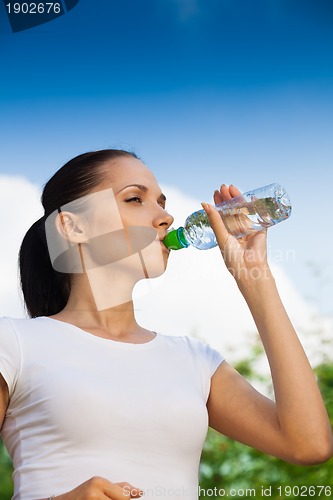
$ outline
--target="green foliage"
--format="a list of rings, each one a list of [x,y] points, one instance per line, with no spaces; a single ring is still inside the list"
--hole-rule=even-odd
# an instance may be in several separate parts
[[[315,373],[317,377],[317,381],[319,386],[330,418],[330,422],[333,427],[333,363],[326,362],[315,368]]]
[[[13,487],[11,475],[12,475],[12,465],[10,459],[2,442],[0,438],[0,500],[11,500],[13,493]]]
[[[202,455],[200,469],[200,499],[231,497],[236,499],[243,498],[265,498],[264,492],[266,492],[266,497],[274,500],[308,498],[325,498],[333,496],[333,459],[321,465],[315,466],[300,466],[292,465],[231,440],[209,428]],[[333,363],[323,363],[314,370],[330,417],[331,424],[333,424]],[[234,366],[246,379],[263,381],[262,377],[258,377],[253,369],[253,365],[263,351],[260,345],[253,347],[252,352],[248,359],[241,361]],[[326,490],[321,488],[326,486]]]
[[[270,489],[269,499],[280,500],[284,498],[299,498],[300,494],[296,488],[294,496],[288,487],[298,486],[303,487],[303,492],[310,492],[305,497],[312,496],[319,499],[320,486],[331,486],[331,492],[328,496],[333,496],[333,459],[324,464],[316,466],[298,466],[289,464],[278,459],[261,453],[251,448],[229,439],[209,429],[202,456],[200,474],[201,499],[209,497],[221,498],[224,490],[225,495],[236,499],[246,497],[259,498],[264,497],[261,491]],[[209,495],[215,487],[216,495]],[[315,486],[316,490],[308,488]],[[316,494],[312,494],[315,490]]]

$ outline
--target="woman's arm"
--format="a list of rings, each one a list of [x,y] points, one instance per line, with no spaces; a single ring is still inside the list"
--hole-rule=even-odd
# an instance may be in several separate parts
[[[8,386],[7,385],[3,377],[0,372],[0,430],[1,430],[5,415],[8,406],[9,400]]]
[[[218,431],[267,453],[277,456],[292,463],[307,464],[320,463],[329,459],[333,453],[333,437],[326,410],[311,367],[281,301],[266,259],[266,235],[263,231],[247,239],[239,241],[228,234],[218,213],[212,207],[206,209],[220,246],[226,265],[235,278],[239,288],[251,311],[266,352],[270,366],[275,395],[275,403],[260,394],[226,363],[222,364],[213,376],[208,406],[210,425]],[[236,189],[223,186],[219,194],[215,194],[215,203],[239,194]]]

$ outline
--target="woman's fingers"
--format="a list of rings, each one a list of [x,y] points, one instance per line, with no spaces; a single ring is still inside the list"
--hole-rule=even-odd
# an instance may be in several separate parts
[[[227,201],[233,198],[233,197],[241,195],[241,193],[238,188],[233,185],[228,186],[224,184],[222,184],[220,188],[220,190],[215,190],[213,197],[214,198],[214,202],[216,205],[225,201]]]
[[[219,190],[215,190],[214,193],[213,197],[215,205],[217,205],[223,201],[222,197]]]
[[[217,210],[213,206],[208,203],[202,203],[202,206],[206,213],[208,217],[211,226],[215,234],[217,241],[222,252],[224,251],[224,248],[230,236]]]
[[[211,205],[207,203],[203,203],[202,205],[207,214],[212,228],[216,236],[220,249],[224,252],[225,245],[229,238],[229,233],[219,214],[215,208]],[[223,202],[227,202],[236,196],[242,195],[238,188],[233,185],[228,186],[225,184],[221,184],[220,190],[216,190],[213,195],[215,206]]]
[[[133,486],[129,483],[125,482],[122,482],[118,483],[114,483],[122,488],[123,493],[126,497],[127,498],[141,498],[144,494],[143,490]]]
[[[134,486],[126,482],[113,483],[102,477],[94,476],[71,491],[58,496],[59,500],[85,500],[96,499],[100,500],[108,498],[112,500],[124,500],[142,497],[144,493],[141,489]]]
[[[224,184],[222,184],[220,188],[220,193],[224,201],[230,200],[232,197],[228,186]]]
[[[242,194],[237,187],[231,184],[229,187],[229,191],[232,197],[240,196]]]
[[[113,500],[125,500],[133,498],[138,498],[143,496],[143,491],[127,482],[111,483],[107,481],[108,484],[105,484],[103,492],[108,497]]]

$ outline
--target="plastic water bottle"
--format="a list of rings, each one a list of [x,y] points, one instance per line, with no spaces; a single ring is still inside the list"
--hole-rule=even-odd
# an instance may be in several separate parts
[[[246,236],[272,226],[288,218],[291,213],[291,204],[288,195],[285,190],[281,185],[274,183],[245,193],[215,206],[219,213],[229,233],[238,238]],[[185,248],[191,245],[198,249],[203,250],[215,247],[217,243],[215,235],[210,225],[206,212],[202,209],[191,214],[186,220],[184,226],[170,231],[162,242],[169,248],[175,250]]]

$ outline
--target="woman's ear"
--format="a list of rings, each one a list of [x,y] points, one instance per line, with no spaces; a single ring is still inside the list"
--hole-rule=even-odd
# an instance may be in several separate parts
[[[73,244],[77,244],[86,241],[88,237],[85,230],[82,218],[78,215],[70,212],[64,212],[60,211],[55,220],[55,225],[58,232],[62,238],[68,241]]]

